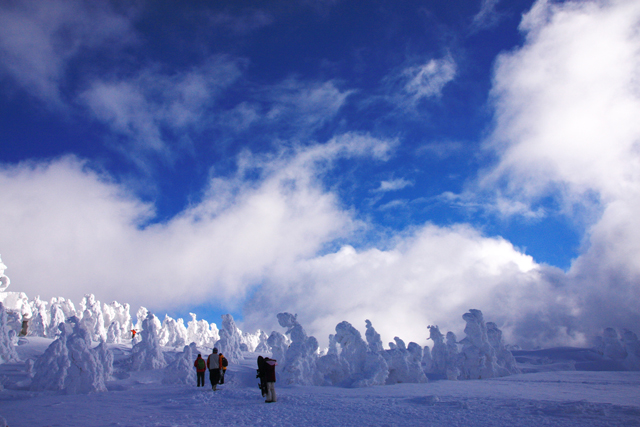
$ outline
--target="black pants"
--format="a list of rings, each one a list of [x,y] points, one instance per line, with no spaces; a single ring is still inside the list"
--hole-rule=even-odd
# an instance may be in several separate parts
[[[210,380],[212,387],[218,384],[220,379],[220,370],[218,369],[213,369],[209,371],[210,373]]]
[[[204,386],[205,380],[205,372],[203,371],[201,372],[197,372],[197,387]]]

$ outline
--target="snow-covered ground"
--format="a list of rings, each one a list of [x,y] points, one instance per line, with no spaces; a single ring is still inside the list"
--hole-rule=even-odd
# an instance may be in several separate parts
[[[436,426],[640,426],[640,372],[618,371],[564,371],[555,369],[571,368],[570,360],[579,359],[576,366],[588,368],[589,350],[559,349],[534,352],[514,352],[522,368],[529,373],[487,380],[453,381],[432,379],[425,384],[401,384],[360,388],[283,386],[277,383],[278,403],[265,404],[255,378],[257,353],[246,353],[239,363],[230,365],[225,383],[214,393],[210,387],[198,388],[194,385],[166,385],[162,383],[164,370],[132,371],[119,370],[119,362],[130,356],[131,345],[121,344],[109,346],[115,355],[114,376],[107,384],[108,392],[68,395],[58,391],[30,391],[26,362],[0,364],[0,377],[5,388],[0,393],[0,414],[10,427],[21,426],[201,426],[205,425],[266,426],[351,426],[431,425]],[[16,348],[22,361],[41,355],[53,340],[45,338],[30,337],[27,343]],[[167,348],[168,356],[176,352]]]

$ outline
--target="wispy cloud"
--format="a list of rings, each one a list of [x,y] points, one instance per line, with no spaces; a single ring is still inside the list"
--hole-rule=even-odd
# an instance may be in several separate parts
[[[453,155],[461,152],[464,148],[464,144],[458,141],[441,141],[439,142],[432,142],[425,144],[421,146],[417,149],[417,155],[423,155],[432,156],[440,159],[444,159]]]
[[[430,59],[426,62],[421,64],[404,66],[401,70],[391,74],[384,79],[383,84],[387,93],[386,100],[403,110],[413,111],[423,100],[438,98],[442,95],[443,88],[449,83],[454,80],[457,72],[457,66],[452,56],[448,55],[439,59]]]
[[[64,83],[69,61],[81,54],[86,49],[116,49],[137,41],[130,17],[116,12],[105,2],[96,2],[51,0],[45,2],[28,0],[16,2],[1,2],[0,7],[0,70],[8,75],[31,95],[45,102],[48,107],[58,108],[65,107],[67,100],[63,99],[61,88]]]
[[[424,98],[439,97],[446,84],[453,80],[456,74],[456,64],[450,56],[440,59],[433,59],[422,65],[410,67],[404,70],[401,74],[407,79],[403,89],[413,101],[417,102]]]
[[[474,16],[471,26],[472,32],[475,32],[495,26],[499,21],[503,15],[496,11],[496,7],[501,0],[482,0],[481,7],[480,11]]]
[[[159,154],[169,161],[174,153],[173,142],[181,140],[175,136],[178,132],[187,133],[202,129],[208,120],[205,115],[212,108],[219,93],[233,83],[241,74],[241,64],[224,56],[219,56],[210,59],[202,65],[186,71],[168,75],[155,68],[144,69],[133,77],[98,80],[91,83],[89,88],[80,95],[80,99],[90,110],[97,119],[107,124],[116,133],[126,136],[125,151],[131,151],[135,158],[149,152]]]
[[[269,104],[265,117],[268,121],[280,123],[286,121],[289,126],[294,126],[298,129],[307,132],[314,130],[335,117],[347,98],[353,91],[341,91],[334,82],[330,81],[314,83],[307,83],[292,79],[290,79],[268,90],[266,99]]]
[[[402,178],[397,178],[399,179],[394,179],[386,181],[381,181],[380,186],[376,189],[372,191],[376,192],[386,192],[399,190],[404,188],[408,186],[412,186],[413,182],[406,180]]]

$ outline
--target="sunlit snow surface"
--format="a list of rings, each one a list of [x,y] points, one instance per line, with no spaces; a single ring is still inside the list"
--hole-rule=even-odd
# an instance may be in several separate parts
[[[28,389],[29,379],[24,362],[0,364],[0,377],[5,388],[0,393],[0,414],[10,426],[201,426],[208,425],[229,426],[393,426],[398,425],[467,426],[640,426],[640,372],[612,371],[553,371],[562,367],[563,363],[548,363],[576,350],[561,349],[536,355],[533,351],[525,355],[527,370],[548,370],[495,379],[462,381],[434,380],[424,384],[401,384],[360,388],[282,386],[277,383],[278,403],[265,404],[258,388],[255,373],[256,353],[244,353],[244,360],[229,367],[225,383],[214,393],[210,387],[198,388],[194,385],[163,385],[164,370],[130,372],[118,371],[118,361],[130,356],[130,345],[112,345],[115,357],[115,377],[107,383],[108,392],[83,395],[67,395],[62,392],[35,392]],[[28,343],[17,347],[21,360],[37,357],[52,343],[50,339],[29,337]],[[167,348],[167,357],[175,356],[175,350]]]

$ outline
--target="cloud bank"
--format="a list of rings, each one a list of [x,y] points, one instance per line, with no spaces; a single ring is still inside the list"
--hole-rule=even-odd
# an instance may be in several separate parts
[[[640,209],[640,39],[638,28],[640,5],[632,0],[551,3],[539,0],[522,19],[523,46],[497,59],[491,96],[496,120],[484,146],[497,160],[469,185],[478,207],[487,194],[494,208],[506,217],[522,215],[534,219],[544,216],[543,200],[557,200],[561,212],[585,229],[584,248],[567,273],[539,263],[500,237],[488,237],[467,223],[446,227],[426,223],[391,235],[375,246],[359,237],[374,225],[340,200],[337,190],[325,187],[322,176],[342,159],[383,162],[391,158],[399,141],[361,133],[342,133],[325,142],[285,148],[261,156],[244,150],[236,159],[236,173],[211,178],[199,201],[164,223],[154,222],[154,206],[141,201],[130,189],[75,157],[0,167],[0,243],[13,289],[47,298],[60,295],[77,300],[85,293],[94,292],[101,301],[117,300],[158,310],[213,301],[227,307],[244,307],[245,327],[277,327],[274,314],[282,310],[296,313],[307,331],[323,340],[342,319],[361,326],[368,317],[387,342],[395,335],[424,344],[429,323],[459,332],[461,314],[472,308],[482,309],[486,319],[498,322],[510,341],[529,345],[584,344],[588,334],[606,326],[627,327],[638,325],[640,298],[640,226],[635,215]],[[238,77],[236,62],[221,59],[213,68],[206,66],[171,75],[152,68],[123,77],[90,81],[79,99],[96,118],[133,143],[134,151],[172,152],[163,135],[199,125],[218,91]],[[236,105],[219,116],[238,131],[253,126],[287,122],[295,129],[293,139],[303,140],[305,129],[317,129],[337,114],[351,94],[332,81],[308,84],[292,79],[266,90],[253,101]],[[67,60],[82,51],[82,45],[55,44],[62,18],[54,16],[49,27],[40,25],[41,14],[23,12],[36,3],[26,2],[5,8],[3,18],[45,31],[17,44],[2,43],[1,49],[16,61],[3,61],[5,73],[48,102],[58,103]],[[408,68],[393,80],[396,92],[391,98],[404,107],[443,96],[443,89],[460,72],[451,57]],[[116,34],[135,39],[127,20],[100,6],[90,13],[107,15],[112,23],[92,43],[101,44]],[[405,188],[410,182],[399,179],[380,184],[379,192]],[[86,2],[74,29],[86,30]],[[0,25],[5,42],[14,27]],[[496,2],[486,1],[482,9],[492,11]],[[23,42],[38,49],[17,50]],[[268,18],[255,25],[269,25]]]

